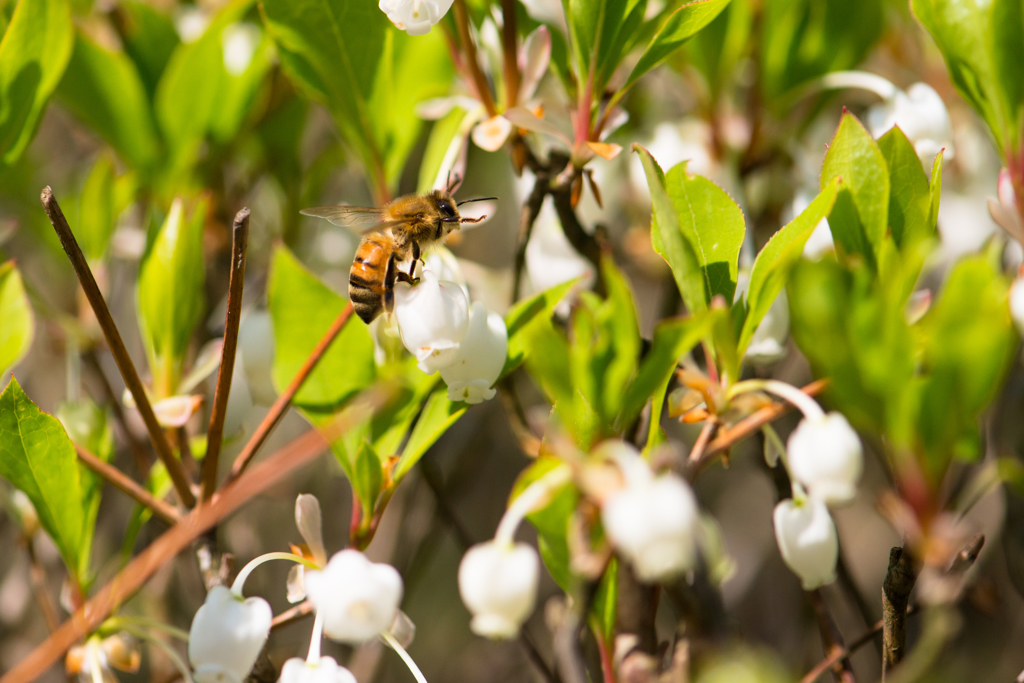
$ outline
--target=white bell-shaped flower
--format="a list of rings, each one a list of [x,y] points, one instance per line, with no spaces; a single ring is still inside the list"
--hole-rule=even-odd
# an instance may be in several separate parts
[[[930,85],[920,82],[912,85],[906,92],[898,90],[884,102],[871,108],[866,117],[871,134],[878,139],[894,126],[898,126],[914,146],[919,157],[930,162],[940,150],[945,149],[944,158],[953,158],[952,129],[947,109],[939,94]]]
[[[314,663],[310,663],[300,658],[290,658],[283,665],[278,683],[357,683],[355,676],[346,668],[338,664],[334,658],[328,656],[324,656]]]
[[[696,544],[699,532],[699,518],[696,500],[688,484],[677,475],[670,473],[654,476],[638,454],[630,458],[631,464],[620,463],[627,483],[624,487],[608,496],[602,508],[602,522],[606,534],[618,552],[632,564],[638,578],[646,582],[656,582],[672,578],[692,568],[696,558]]]
[[[448,11],[454,0],[380,0],[379,7],[397,28],[405,31],[411,36],[423,35],[429,32],[432,26],[438,23]]]
[[[412,286],[407,283],[397,283],[394,289],[395,299],[395,314],[403,344],[418,359],[420,369],[428,374],[432,374],[454,362],[459,346],[466,334],[469,322],[469,307],[467,298],[461,287],[454,283],[439,280],[431,270],[423,269],[418,285]]]
[[[439,372],[448,386],[448,396],[450,400],[475,404],[493,398],[496,393],[492,386],[498,378],[506,361],[508,349],[508,335],[504,320],[500,315],[488,311],[482,302],[476,301],[471,309],[467,334],[462,340],[453,363]]]
[[[803,419],[790,436],[787,444],[790,470],[793,477],[805,487],[812,496],[827,503],[843,503],[852,500],[856,493],[856,486],[863,469],[863,449],[858,435],[843,415],[836,411],[827,414]]]
[[[398,571],[389,565],[373,563],[360,552],[352,549],[347,549],[334,554],[322,571],[306,570],[304,580],[307,596],[324,620],[324,633],[334,640],[354,644],[370,641],[394,622],[403,593],[403,583]]]
[[[1024,336],[1024,277],[1018,277],[1012,284],[1009,293],[1009,301],[1011,316],[1020,333]]]
[[[789,499],[780,502],[775,508],[773,516],[776,538],[783,559],[789,568],[800,577],[805,590],[810,590],[834,581],[838,551],[838,539],[835,525],[824,502],[813,498],[796,501]]]
[[[188,655],[194,670],[194,680],[198,683],[242,683],[250,672],[269,634],[273,613],[267,601],[259,597],[252,597],[244,600],[224,586],[216,586],[209,591],[204,603],[195,614],[189,632]]]
[[[491,541],[473,546],[464,556],[459,568],[458,581],[462,600],[473,615],[470,626],[473,633],[493,639],[513,638],[534,609],[539,579],[539,559],[536,551],[529,545],[522,543],[511,544],[498,541]]]

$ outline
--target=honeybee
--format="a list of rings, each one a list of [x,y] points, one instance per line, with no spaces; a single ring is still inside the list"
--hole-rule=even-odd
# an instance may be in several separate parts
[[[450,232],[458,229],[462,223],[478,223],[487,217],[470,218],[461,216],[457,208],[465,203],[498,199],[494,197],[469,199],[456,203],[452,196],[459,183],[457,179],[443,190],[439,189],[428,194],[402,196],[382,207],[332,206],[307,208],[301,211],[302,215],[324,218],[336,225],[357,229],[366,228],[355,255],[349,278],[349,298],[357,315],[369,325],[383,310],[390,314],[394,305],[394,286],[396,282],[416,283],[415,268],[423,250],[444,241]],[[402,271],[399,266],[411,257],[408,272]]]

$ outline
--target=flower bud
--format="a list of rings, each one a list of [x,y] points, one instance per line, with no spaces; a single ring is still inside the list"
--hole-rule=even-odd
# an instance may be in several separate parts
[[[470,312],[468,330],[460,345],[452,365],[441,369],[441,375],[448,386],[448,396],[450,400],[476,404],[494,397],[496,391],[491,387],[497,380],[506,362],[508,346],[507,328],[501,316],[495,313],[489,313],[482,302],[476,301]]]
[[[273,614],[269,604],[262,598],[254,597],[243,600],[226,587],[217,585],[209,591],[204,603],[195,614],[190,628],[188,648],[189,659],[194,669],[194,680],[198,683],[242,683],[250,672],[269,634]]]
[[[386,14],[388,18],[398,29],[406,31],[411,36],[423,35],[429,32],[432,26],[440,21],[451,7],[453,0],[380,0],[379,7]]]
[[[852,500],[856,494],[856,485],[863,470],[863,454],[860,439],[844,416],[836,411],[819,417],[804,418],[790,436],[788,442],[789,463],[792,476],[807,488],[811,495],[827,503],[843,503]]]
[[[824,502],[813,498],[800,501],[789,499],[780,502],[775,508],[773,516],[776,538],[783,559],[789,568],[800,577],[805,590],[810,590],[835,581],[835,569],[838,556],[838,541],[835,525]]]
[[[283,665],[278,683],[357,683],[355,676],[346,668],[339,665],[332,657],[322,656],[318,662],[311,664],[300,658],[290,658]]]
[[[495,541],[474,545],[464,556],[459,568],[458,581],[462,600],[473,615],[470,627],[475,634],[495,639],[513,638],[518,634],[521,624],[529,617],[535,605],[539,576],[539,560],[536,550],[523,543],[507,544]]]
[[[467,332],[469,320],[468,300],[464,292],[457,284],[438,280],[432,271],[424,268],[419,283],[415,286],[399,282],[395,287],[395,312],[403,344],[418,359],[420,369],[428,374],[432,374],[454,362],[459,345]]]
[[[692,490],[679,476],[670,473],[655,477],[648,472],[647,476],[636,476],[637,468],[630,468],[634,473],[627,472],[626,486],[607,497],[602,508],[602,521],[605,532],[618,552],[632,564],[638,578],[645,582],[656,582],[672,578],[692,568],[696,557],[696,540],[699,528],[698,509]]]
[[[334,640],[354,644],[369,641],[388,628],[394,620],[403,592],[403,584],[399,573],[389,565],[370,562],[360,551],[349,549],[335,553],[322,571],[305,571],[304,583],[308,598],[324,619],[324,633]]]

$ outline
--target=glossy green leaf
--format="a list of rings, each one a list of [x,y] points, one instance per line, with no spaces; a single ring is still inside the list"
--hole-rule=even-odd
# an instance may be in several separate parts
[[[831,71],[850,69],[859,64],[882,33],[884,24],[884,0],[774,0],[763,5],[760,60],[762,89],[772,107],[790,102],[779,97],[798,87]]]
[[[80,472],[74,447],[59,420],[41,411],[23,391],[16,379],[12,379],[0,396],[0,474],[28,496],[36,510],[42,526],[54,541],[71,573],[80,580],[84,576],[83,566],[88,560],[81,555],[85,515]]]
[[[288,250],[282,246],[274,251],[268,288],[268,306],[274,325],[275,351],[272,380],[279,391],[288,385],[331,325],[347,304],[345,299],[332,291],[302,266]],[[372,382],[376,375],[372,340],[365,324],[352,316],[292,401],[298,406],[322,412],[332,410]]]
[[[527,369],[551,403],[569,410],[575,399],[574,383],[570,373],[570,352],[568,340],[554,328],[549,319],[545,319],[542,323],[533,328],[524,341],[532,351],[526,359]]]
[[[702,339],[708,335],[716,318],[723,317],[726,313],[722,310],[698,313],[684,318],[672,318],[661,321],[655,329],[652,344],[641,364],[638,374],[625,388],[620,418],[618,424],[623,429],[633,422],[639,415],[647,401],[670,379],[679,361]],[[660,416],[662,403],[656,402],[652,409]]]
[[[613,260],[609,256],[602,259],[601,267],[609,297],[597,312],[597,322],[601,331],[599,337],[589,349],[597,356],[603,356],[598,367],[600,372],[597,410],[609,424],[619,416],[623,400],[623,388],[636,375],[641,342],[633,294],[624,276],[615,266]],[[605,350],[603,339],[606,335],[608,342]]]
[[[622,90],[626,89],[633,85],[638,79],[678,49],[698,32],[713,21],[727,6],[731,0],[693,0],[673,11],[651,41],[630,74]]]
[[[706,310],[708,301],[706,297],[705,280],[702,272],[695,239],[691,239],[689,234],[682,231],[677,213],[666,187],[666,179],[660,167],[648,151],[635,143],[632,148],[639,154],[643,164],[651,196],[653,209],[651,229],[652,246],[668,263],[687,309],[692,312]]]
[[[505,320],[509,339],[508,356],[500,377],[507,376],[522,364],[532,349],[530,339],[533,332],[546,324],[550,320],[557,305],[562,301],[572,288],[578,284],[580,280],[571,280],[516,303],[506,315]]]
[[[747,312],[742,326],[737,349],[738,355],[742,358],[757,328],[776,299],[785,287],[792,267],[800,257],[807,240],[820,222],[831,212],[841,185],[839,179],[833,179],[801,214],[773,235],[757,255],[752,270],[745,303]]]
[[[426,402],[393,473],[394,482],[400,481],[425,454],[430,447],[465,413],[467,406],[464,402],[452,402],[447,397],[447,387],[441,386],[434,391]]]
[[[1021,36],[1024,24],[1024,8],[1019,0],[912,0],[911,5],[916,16],[935,40],[946,61],[950,76],[958,91],[987,123],[996,142],[1004,156],[1019,150],[1022,143],[1024,114],[1024,42]]]
[[[151,238],[141,264],[137,289],[140,332],[149,355],[155,395],[160,399],[175,394],[185,355],[193,332],[205,310],[205,275],[202,240],[207,210],[206,200],[199,200],[186,216],[184,201],[176,199],[160,229]]]
[[[17,161],[33,137],[49,98],[60,81],[71,54],[74,42],[74,32],[70,8],[66,0],[22,0],[16,6],[9,25],[0,42],[0,161],[8,165]]]
[[[847,112],[843,116],[840,124],[826,154],[821,175],[821,185],[823,189],[837,177],[842,177],[842,185],[829,218],[830,227],[837,246],[844,255],[859,255],[874,267],[888,223],[889,191],[890,182],[886,160],[876,143],[857,118]]]
[[[594,92],[601,93],[617,67],[638,38],[648,0],[605,0],[599,3],[588,0],[563,0],[569,31],[571,46],[581,82],[587,81],[592,75]]]
[[[901,247],[935,236],[935,224],[929,222],[930,203],[931,199],[929,181],[913,146],[898,127],[893,127],[877,141],[888,167],[890,182],[888,221],[896,244]]]
[[[106,412],[89,399],[75,402],[65,402],[60,405],[56,415],[73,443],[83,447],[101,460],[109,463],[114,454],[113,434]],[[83,465],[79,464],[80,479],[84,517],[81,545],[81,566],[80,576],[84,577],[88,576],[88,566],[91,555],[92,543],[104,480]]]
[[[354,148],[377,185],[395,184],[406,159],[421,130],[422,122],[414,113],[415,104],[425,99],[446,94],[452,73],[443,35],[437,30],[425,36],[411,37],[393,28],[376,5],[340,0],[265,0],[260,4],[268,31],[275,42],[283,66],[292,80],[306,96],[325,105],[332,113],[349,145]]]
[[[117,213],[115,207],[115,172],[113,160],[107,155],[101,155],[96,160],[85,182],[79,202],[78,220],[75,225],[76,239],[89,260],[100,260],[105,256],[109,242],[114,230]]]
[[[366,519],[371,517],[377,499],[382,489],[384,479],[381,459],[369,443],[363,442],[357,452],[352,468],[350,481],[355,495],[361,503]]]
[[[31,347],[34,334],[34,315],[20,273],[13,260],[0,264],[0,376],[20,361]]]
[[[727,193],[707,178],[688,174],[685,161],[672,168],[666,175],[666,190],[675,209],[680,228],[690,243],[694,245],[704,284],[706,302],[710,302],[713,297],[721,295],[728,305],[733,301],[738,275],[738,259],[745,232],[745,221],[741,209]]]
[[[160,142],[147,92],[134,63],[125,53],[106,50],[79,32],[69,63],[57,90],[57,97],[63,105],[113,147],[124,161],[135,169],[148,170],[156,164],[161,153]]]

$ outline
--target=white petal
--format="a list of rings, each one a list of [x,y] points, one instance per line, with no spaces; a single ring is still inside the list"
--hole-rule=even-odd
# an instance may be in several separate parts
[[[317,498],[310,494],[301,494],[296,498],[295,515],[296,524],[300,533],[313,555],[315,562],[322,567],[327,561],[322,534],[322,518],[320,505]]]
[[[322,571],[307,571],[304,576],[308,598],[324,617],[324,633],[334,640],[355,644],[369,641],[390,626],[394,620],[403,592],[402,579],[396,570],[389,565],[372,563],[362,553],[348,548],[335,554]]]
[[[260,28],[255,24],[248,22],[237,22],[225,28],[221,36],[223,55],[223,61],[225,69],[230,75],[237,77],[245,73],[251,63],[254,56],[262,35]]]
[[[294,604],[305,600],[306,596],[304,581],[305,567],[300,564],[295,564],[290,568],[286,582],[286,596],[289,603]]]
[[[304,660],[297,657],[288,659],[283,666],[278,681],[280,683],[357,683],[355,676],[347,669],[339,665],[332,657],[324,656],[316,663],[311,665]]]
[[[863,467],[863,453],[859,437],[842,414],[833,412],[819,418],[804,418],[790,436],[787,447],[791,472],[794,478],[807,488],[811,495],[829,503],[844,503],[853,499]]]
[[[536,550],[522,543],[506,546],[493,541],[473,546],[461,560],[458,577],[460,595],[473,616],[471,628],[476,634],[495,639],[514,638],[518,633],[521,625],[534,609],[539,577],[539,560]]]
[[[482,302],[476,301],[473,306],[470,316],[467,332],[458,349],[452,364],[441,370],[441,376],[449,386],[449,397],[454,384],[466,391],[467,398],[461,399],[470,402],[478,402],[494,396],[494,392],[489,389],[498,378],[507,358],[508,342],[507,330],[504,321],[500,315],[488,312]],[[470,387],[474,388],[471,396],[477,400],[470,400]]]
[[[504,113],[504,117],[512,124],[520,128],[535,132],[543,133],[554,136],[567,145],[571,144],[569,138],[563,130],[554,124],[546,120],[541,118],[525,107],[520,106],[509,109]]]
[[[528,102],[533,96],[539,83],[548,69],[551,55],[551,37],[549,29],[542,25],[528,36],[520,52],[519,63],[522,78],[518,97],[520,102]]]
[[[179,382],[178,393],[187,394],[219,368],[223,349],[223,338],[217,338],[206,343],[200,351],[189,373]]]
[[[512,124],[501,115],[497,115],[478,124],[473,128],[472,135],[473,142],[482,149],[492,152],[499,150],[504,144],[512,129]]]
[[[788,498],[777,505],[773,515],[776,538],[784,561],[801,579],[805,590],[810,590],[835,581],[835,568],[838,555],[838,541],[834,523],[824,503],[814,498],[797,503]]]
[[[184,426],[201,405],[203,401],[203,396],[195,395],[191,396],[173,396],[155,403],[151,406],[161,427],[174,428]]]
[[[429,269],[424,269],[419,283],[415,286],[399,282],[395,287],[395,313],[403,343],[406,347],[420,362],[421,369],[430,375],[453,362],[459,345],[468,330],[468,302],[464,292],[456,283],[440,281]]]
[[[234,595],[226,586],[216,586],[210,590],[204,603],[195,614],[190,628],[188,648],[189,659],[196,671],[196,680],[223,680],[242,681],[249,673],[268,636],[273,615],[269,604],[259,596],[243,600]]]

